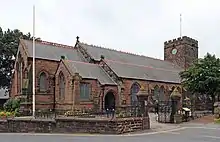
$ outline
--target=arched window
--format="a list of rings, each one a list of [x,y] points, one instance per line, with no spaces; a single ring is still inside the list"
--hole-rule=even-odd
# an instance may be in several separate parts
[[[163,85],[162,87],[161,85],[159,92],[159,101],[165,101],[165,97],[164,90],[165,90]]]
[[[154,88],[153,95],[154,100],[160,101],[159,100],[159,86],[156,85]]]
[[[40,91],[46,91],[47,89],[47,77],[45,72],[42,72],[39,77],[39,83]]]
[[[131,87],[131,105],[137,105],[138,100],[137,97],[137,93],[138,93],[140,89],[140,85],[138,83],[134,83]]]
[[[168,100],[171,101],[171,96],[170,96],[174,90],[175,88],[175,86],[173,86],[169,92]]]
[[[59,75],[59,98],[62,99],[65,97],[65,79],[63,74],[62,71]]]
[[[90,98],[91,89],[90,91],[91,88],[91,85],[88,83],[80,83],[80,99],[83,100],[89,100]]]

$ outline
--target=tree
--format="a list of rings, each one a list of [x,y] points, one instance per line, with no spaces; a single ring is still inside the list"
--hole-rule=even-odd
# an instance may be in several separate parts
[[[19,38],[28,39],[32,39],[32,38],[30,33],[26,34],[24,34],[19,30],[18,29],[12,30],[8,29],[7,31],[3,31],[1,27],[0,28],[0,88],[9,88],[13,70],[15,59],[17,51],[19,44]]]
[[[215,99],[215,95],[217,95],[220,90],[220,62],[219,58],[216,58],[215,55],[212,55],[208,53],[207,54],[203,59],[200,59],[196,62],[195,62],[193,66],[192,66],[188,69],[187,70],[180,73],[180,78],[181,76],[183,86],[189,91],[193,93],[204,94],[210,95],[212,98],[214,104]]]

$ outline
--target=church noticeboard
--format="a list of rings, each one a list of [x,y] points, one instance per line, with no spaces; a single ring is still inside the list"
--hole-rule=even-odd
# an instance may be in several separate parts
[[[27,89],[29,84],[29,79],[23,79],[23,89]]]

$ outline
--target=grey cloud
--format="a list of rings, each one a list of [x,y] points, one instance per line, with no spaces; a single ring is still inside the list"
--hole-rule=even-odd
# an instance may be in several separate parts
[[[170,39],[176,38],[180,35],[179,22],[179,14],[182,13],[183,17],[182,25],[183,27],[183,34],[199,40],[200,50],[200,57],[204,55],[207,51],[215,54],[220,57],[220,49],[218,48],[220,45],[218,34],[220,31],[220,15],[219,8],[220,2],[217,0],[208,1],[210,0],[136,0],[74,0],[25,0],[19,1],[8,0],[1,3],[6,6],[0,12],[1,21],[1,25],[5,28],[17,28],[25,32],[32,32],[32,6],[35,2],[36,8],[36,32],[38,37],[42,37],[42,39],[67,44],[74,45],[76,35],[80,36],[80,40],[88,43],[106,46],[109,48],[142,54],[153,57],[159,58],[163,58],[163,42]],[[10,18],[15,17],[16,14],[16,18]]]

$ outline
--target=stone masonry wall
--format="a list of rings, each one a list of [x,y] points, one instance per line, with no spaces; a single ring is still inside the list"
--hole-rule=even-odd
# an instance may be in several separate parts
[[[55,76],[56,78],[56,90],[55,94],[56,98],[56,108],[59,109],[63,109],[68,110],[73,108],[74,107],[81,108],[79,107],[87,108],[91,108],[95,106],[93,105],[99,105],[101,110],[103,104],[100,104],[103,102],[99,100],[105,99],[104,98],[104,94],[109,93],[107,92],[112,91],[116,97],[117,95],[117,86],[105,86],[104,89],[105,89],[103,94],[101,84],[95,79],[82,79],[80,75],[81,74],[76,73],[73,76],[72,72],[70,73],[67,68],[63,62],[61,62],[58,68]],[[80,83],[89,83],[90,85],[90,92],[91,92],[89,100],[80,100]],[[63,99],[59,99],[59,76],[60,72],[62,72],[65,78],[65,96]],[[118,101],[116,98],[116,102]]]
[[[72,82],[73,77],[72,76],[65,65],[64,66],[63,62],[60,62],[60,63],[55,75],[56,80],[55,83],[55,88],[56,104],[56,108],[63,109],[70,109],[72,108],[74,104],[73,105],[74,99],[74,91],[73,93],[74,84]],[[59,78],[60,74],[63,74],[65,82],[65,95],[61,98],[60,99],[59,92],[60,92],[59,87],[59,81],[60,83]]]
[[[123,78],[124,86],[124,95],[126,99],[126,104],[128,104],[129,105],[131,100],[130,99],[131,92],[131,88],[134,83],[138,83],[140,86],[141,87],[142,87],[152,95],[151,89],[152,89],[157,85],[159,88],[163,86],[164,88],[164,92],[165,90],[164,94],[166,99],[168,99],[170,95],[171,92],[170,92],[173,87],[177,87],[182,88],[180,84],[165,83],[161,82],[146,81],[140,80],[124,79]]]
[[[22,68],[23,72],[27,67],[27,62],[28,58],[26,50],[25,50],[21,44],[20,44],[18,48],[18,51],[19,53],[16,58],[17,58],[16,61],[16,63],[14,65],[15,69],[13,74],[12,77],[12,85],[10,86],[11,90],[10,91],[10,95],[11,97],[15,97],[15,96],[19,95],[21,90],[20,91],[21,85],[20,87],[21,83],[20,85],[21,82],[19,76],[20,74],[17,69],[20,67],[18,67],[21,62],[23,63],[23,68],[22,66],[23,70]]]
[[[184,36],[184,37],[167,41],[164,44],[164,59],[165,61],[169,61],[183,68],[187,68],[192,65],[193,61],[196,61],[194,60],[198,59],[198,41],[188,37]],[[176,54],[172,54],[172,50],[174,49],[177,49],[177,53]]]
[[[25,119],[17,118],[5,120],[0,120],[0,132],[3,133],[7,132],[10,133],[12,132],[17,133],[89,133],[110,134],[119,134],[132,132],[139,131],[146,129],[150,129],[149,120],[149,118],[145,118],[139,117],[141,118],[136,118],[116,119],[111,121],[106,119],[107,120],[88,119],[66,118],[61,118],[53,120],[28,119],[26,117]]]
[[[53,108],[54,96],[54,79],[53,79],[58,66],[58,63],[60,63],[56,61],[44,60],[40,59],[36,59],[35,62],[36,71],[35,76],[36,76],[35,80],[36,92],[36,108],[39,109],[43,108],[46,109],[51,109]],[[44,92],[40,92],[39,87],[39,77],[42,72],[46,73],[47,81],[47,90]],[[32,60],[30,59],[28,63],[28,64],[32,64]],[[32,85],[31,83],[30,85]]]

